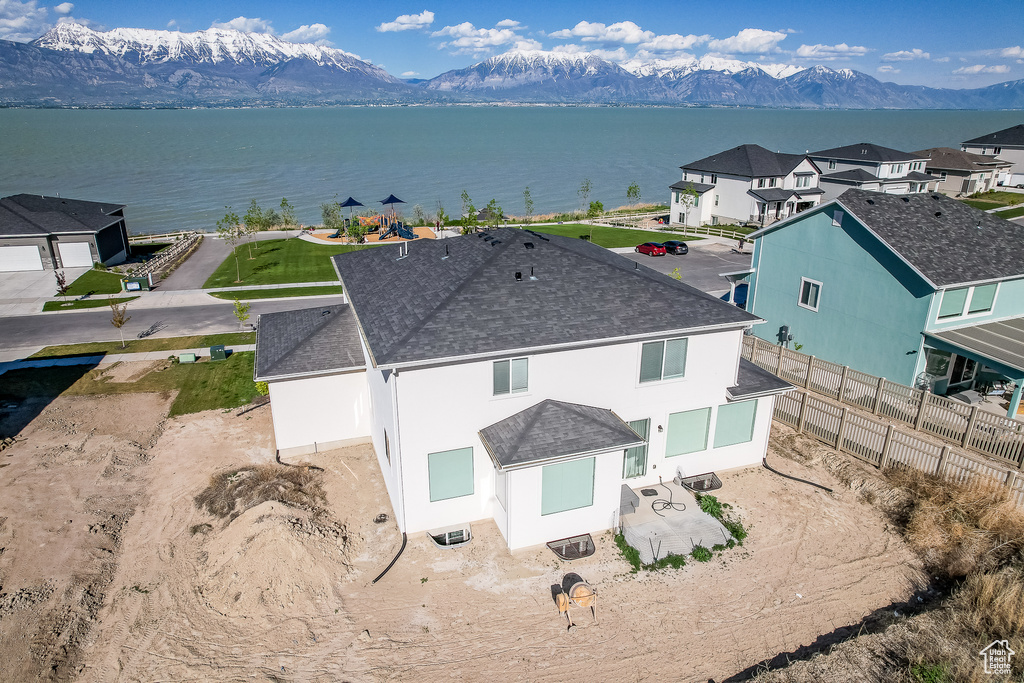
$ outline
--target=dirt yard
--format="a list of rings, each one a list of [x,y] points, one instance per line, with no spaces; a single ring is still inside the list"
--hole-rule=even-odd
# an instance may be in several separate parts
[[[403,557],[376,586],[370,583],[395,555],[400,541],[372,451],[368,445],[319,454],[308,461],[319,468],[328,515],[266,501],[227,521],[196,507],[194,499],[218,472],[273,462],[270,410],[214,411],[166,420],[171,396],[139,395],[56,399],[23,429],[16,444],[0,453],[0,679],[0,680],[149,681],[157,680],[418,681],[428,680],[553,681],[725,680],[766,660],[831,640],[875,610],[906,599],[923,582],[917,561],[869,503],[818,467],[769,455],[781,470],[834,487],[835,495],[756,469],[724,474],[719,499],[731,503],[751,533],[744,546],[677,570],[632,574],[608,535],[599,536],[596,556],[569,564],[544,549],[510,555],[493,523],[474,523],[475,540],[463,549],[437,550],[422,533],[411,536]],[[550,588],[569,570],[581,574],[599,593],[597,621],[579,609],[572,614],[580,627],[570,634],[552,602]]]

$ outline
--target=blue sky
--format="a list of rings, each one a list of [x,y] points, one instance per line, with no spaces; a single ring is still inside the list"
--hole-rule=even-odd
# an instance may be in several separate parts
[[[122,27],[195,31],[221,25],[276,34],[294,42],[319,42],[351,52],[397,76],[429,78],[520,46],[533,49],[593,52],[612,61],[710,55],[750,61],[851,68],[888,81],[937,87],[977,87],[1024,77],[1024,1],[992,0],[969,3],[944,0],[898,0],[846,2],[723,0],[719,2],[600,0],[566,3],[555,0],[524,0],[514,3],[418,0],[414,3],[283,0],[216,1],[204,0],[83,0],[46,5],[38,0],[0,0],[0,38],[28,42],[59,21],[75,20],[100,30]]]

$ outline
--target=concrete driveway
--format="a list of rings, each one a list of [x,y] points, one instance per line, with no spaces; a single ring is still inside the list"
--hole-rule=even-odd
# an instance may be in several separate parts
[[[57,295],[54,271],[45,270],[41,271],[5,272],[0,273],[0,301],[33,301],[41,297],[52,297]],[[63,268],[68,286],[87,271],[90,267]]]
[[[687,241],[690,251],[685,255],[667,255],[653,257],[631,251],[626,252],[621,255],[665,274],[670,274],[675,268],[679,269],[683,282],[709,294],[720,295],[730,290],[729,284],[726,279],[719,276],[720,273],[742,270],[751,267],[751,254],[739,254],[732,251],[736,243],[732,240],[715,241],[707,239],[695,241]]]

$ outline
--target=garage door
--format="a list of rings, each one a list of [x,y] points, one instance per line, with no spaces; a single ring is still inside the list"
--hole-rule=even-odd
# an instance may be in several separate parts
[[[0,247],[0,271],[21,271],[44,270],[37,245],[36,246],[12,246]]]
[[[83,242],[79,243],[58,243],[58,247],[60,254],[63,267],[91,267],[93,264],[92,256],[90,250],[89,243]]]

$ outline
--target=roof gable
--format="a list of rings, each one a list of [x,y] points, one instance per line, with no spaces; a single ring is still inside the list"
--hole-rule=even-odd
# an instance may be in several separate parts
[[[993,156],[975,154],[947,147],[938,147],[914,152],[931,158],[926,167],[946,170],[983,171],[1011,166],[1010,162],[1000,160]]]
[[[914,153],[905,152],[870,143],[864,142],[855,144],[813,152],[808,155],[813,158],[829,158],[854,161],[887,162],[902,162],[918,160],[922,158]]]
[[[256,347],[255,376],[258,381],[286,376],[301,375],[366,367],[354,314],[347,303],[303,309],[261,314],[258,321]]]
[[[399,248],[388,245],[334,256],[334,262],[354,310],[374,363],[379,366],[521,351],[709,328],[741,328],[761,319],[660,273],[583,240],[506,228],[443,240],[422,240],[409,244],[407,255],[401,257]]]
[[[1009,145],[1020,146],[1024,145],[1024,124],[1020,124],[1015,126],[992,133],[986,134],[970,140],[965,141],[963,144],[981,145]]]
[[[786,176],[805,159],[807,155],[797,154],[787,154],[772,152],[756,144],[745,144],[690,163],[680,168],[689,171],[699,171],[748,177]]]

